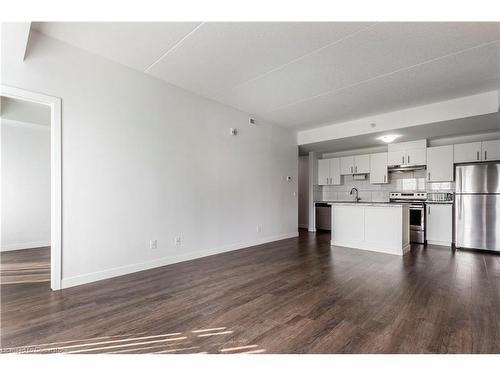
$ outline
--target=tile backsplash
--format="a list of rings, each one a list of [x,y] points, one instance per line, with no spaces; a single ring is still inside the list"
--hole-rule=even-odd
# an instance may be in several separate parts
[[[370,184],[368,174],[365,180],[354,180],[353,176],[347,175],[341,177],[342,185],[326,186],[314,186],[314,199],[318,201],[322,200],[331,201],[329,200],[348,201],[354,199],[349,193],[352,188],[357,188],[362,201],[367,201],[382,202],[389,201],[389,192],[424,191],[430,192],[434,191],[445,192],[453,192],[455,187],[455,182],[426,182],[426,170],[418,170],[416,171],[409,171],[402,173],[389,173],[389,183],[385,184]]]

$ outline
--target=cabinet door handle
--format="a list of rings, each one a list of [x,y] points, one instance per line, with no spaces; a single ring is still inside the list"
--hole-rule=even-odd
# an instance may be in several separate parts
[[[430,172],[428,172],[428,180],[430,180]]]
[[[353,167],[352,166],[350,167],[351,173],[353,173]]]
[[[402,162],[404,165],[404,154],[402,157]]]
[[[408,154],[407,158],[408,160],[408,164],[410,164],[410,157]]]
[[[357,174],[357,166],[355,166],[355,171]]]
[[[479,161],[479,151],[477,151],[477,161]]]
[[[429,217],[431,213],[431,209],[429,205],[428,207],[428,213]]]
[[[487,152],[485,149],[484,154],[484,160],[487,160]]]
[[[386,175],[384,173],[384,184],[386,181]]]

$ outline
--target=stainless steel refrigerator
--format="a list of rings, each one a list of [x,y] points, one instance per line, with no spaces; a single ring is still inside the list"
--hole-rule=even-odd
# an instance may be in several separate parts
[[[456,187],[455,206],[455,239],[456,247],[464,248],[500,251],[500,162],[487,163],[460,165],[455,166]]]

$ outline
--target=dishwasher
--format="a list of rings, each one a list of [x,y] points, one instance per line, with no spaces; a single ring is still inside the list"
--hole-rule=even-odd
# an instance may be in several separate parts
[[[316,229],[325,230],[331,230],[331,205],[327,203],[324,203],[318,202],[316,203],[315,204],[315,215]]]

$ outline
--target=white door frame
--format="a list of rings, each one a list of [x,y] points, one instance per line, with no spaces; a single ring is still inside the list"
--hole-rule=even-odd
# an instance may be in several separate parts
[[[6,97],[28,101],[40,104],[48,105],[51,109],[51,126],[50,130],[51,138],[51,218],[51,274],[50,278],[52,291],[61,289],[62,271],[62,207],[61,152],[62,148],[61,133],[61,98],[51,96],[22,89],[5,85],[1,85],[1,95]]]

